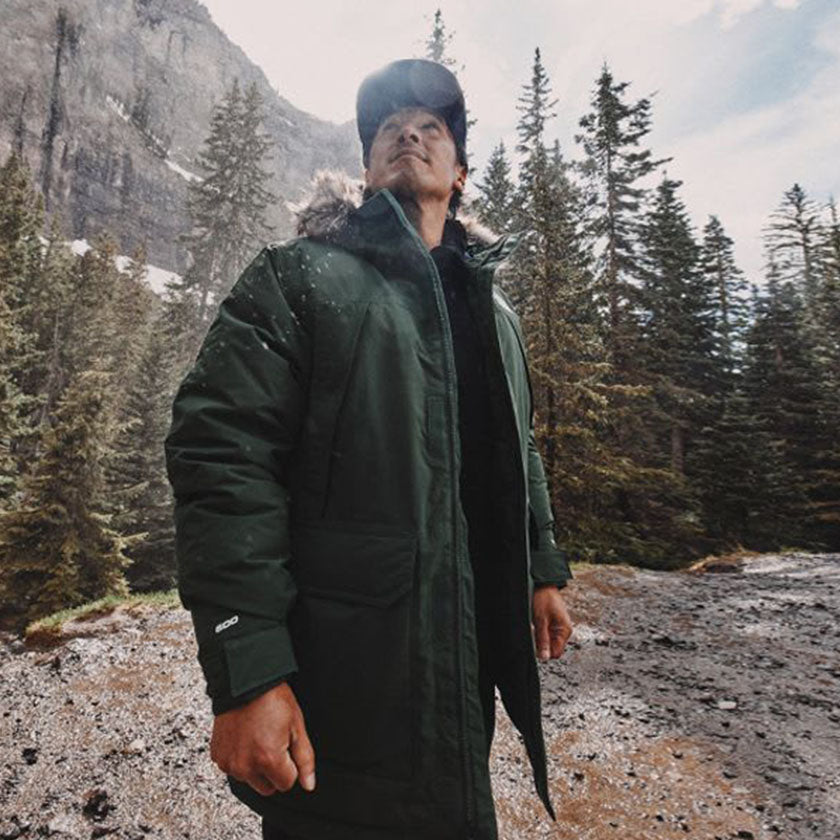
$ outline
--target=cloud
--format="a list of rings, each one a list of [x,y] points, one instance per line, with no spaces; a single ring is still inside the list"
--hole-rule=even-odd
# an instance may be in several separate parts
[[[676,140],[672,151],[675,157],[670,174],[685,179],[684,194],[700,225],[708,214],[717,213],[735,240],[739,260],[753,280],[760,279],[763,263],[761,232],[771,211],[780,203],[783,192],[798,181],[817,202],[825,202],[832,193],[840,194],[840,176],[836,168],[837,124],[827,115],[840,113],[840,86],[835,82],[840,75],[840,12],[820,25],[813,46],[830,58],[802,89],[786,100],[733,116],[705,129]]]
[[[763,4],[764,0],[722,0],[719,4],[719,17],[722,28],[728,29],[734,26],[742,16],[755,10]]]
[[[516,143],[517,100],[530,77],[534,48],[539,45],[557,102],[558,117],[547,126],[548,139],[559,138],[567,158],[580,154],[572,139],[580,116],[589,110],[589,96],[602,64],[607,61],[617,81],[632,81],[626,95],[629,102],[653,93],[653,130],[647,142],[657,156],[674,155],[668,174],[684,180],[684,197],[699,227],[708,213],[717,213],[734,237],[741,265],[757,278],[762,264],[760,231],[785,189],[798,180],[819,200],[840,187],[834,167],[836,134],[831,114],[840,112],[836,81],[840,71],[840,20],[834,0],[554,0],[421,0],[409,7],[386,0],[369,0],[363,10],[342,0],[290,5],[259,0],[205,0],[215,19],[259,63],[284,97],[316,115],[337,121],[352,119],[356,88],[367,72],[393,58],[421,53],[435,9],[440,7],[448,30],[455,33],[451,54],[466,67],[460,75],[477,128],[468,142],[475,178],[479,178],[491,150],[501,138],[511,152]],[[278,50],[278,32],[289,35]]]

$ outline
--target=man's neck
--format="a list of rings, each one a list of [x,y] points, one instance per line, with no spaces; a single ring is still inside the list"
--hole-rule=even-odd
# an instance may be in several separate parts
[[[424,201],[413,196],[404,194],[394,194],[408,219],[430,251],[441,244],[448,207],[448,201],[445,205],[438,201]]]

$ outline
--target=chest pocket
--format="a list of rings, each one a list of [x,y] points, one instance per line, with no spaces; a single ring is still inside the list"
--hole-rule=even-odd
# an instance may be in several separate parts
[[[301,444],[303,453],[301,478],[303,485],[315,502],[315,510],[320,511],[325,503],[328,487],[330,465],[336,429],[353,367],[356,360],[359,337],[368,312],[369,300],[339,303],[324,302],[317,306],[313,342],[312,372],[308,407]]]

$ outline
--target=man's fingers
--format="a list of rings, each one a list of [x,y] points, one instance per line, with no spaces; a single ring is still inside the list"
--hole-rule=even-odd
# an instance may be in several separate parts
[[[298,777],[298,770],[288,751],[284,749],[281,752],[272,763],[270,767],[266,767],[263,772],[270,783],[280,792],[286,792],[292,788]]]
[[[556,658],[560,657],[564,650],[572,629],[570,625],[558,622],[553,622],[550,628],[550,637],[551,657]]]
[[[548,659],[550,655],[549,623],[544,617],[536,617],[534,621],[535,635],[535,644],[539,658],[544,661]]]
[[[262,796],[271,796],[277,789],[268,778],[261,774],[254,774],[246,780],[248,784]]]
[[[302,720],[299,725],[293,726],[291,734],[291,742],[289,750],[293,761],[297,768],[301,785],[305,790],[310,791],[314,790],[316,781],[315,776],[315,754]]]

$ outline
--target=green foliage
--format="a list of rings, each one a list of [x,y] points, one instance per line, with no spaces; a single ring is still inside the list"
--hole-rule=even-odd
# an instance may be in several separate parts
[[[750,317],[747,284],[741,271],[735,263],[732,240],[726,233],[722,224],[717,216],[711,215],[704,229],[700,260],[713,302],[714,334],[721,365],[728,374],[733,374],[743,353],[744,339]]]
[[[426,41],[426,58],[441,64],[454,70],[456,63],[447,53],[453,38],[453,33],[447,33],[441,10],[437,8],[434,14],[432,30]]]
[[[63,609],[36,620],[27,625],[23,635],[27,640],[42,639],[46,636],[60,637],[66,623],[86,620],[110,613],[119,607],[129,608],[147,606],[167,608],[180,606],[180,601],[177,589],[173,588],[168,590],[154,591],[125,595],[110,595],[75,607]]]
[[[121,454],[118,478],[112,494],[123,502],[114,522],[122,533],[144,532],[144,539],[127,550],[132,562],[126,574],[133,591],[144,591],[173,587],[176,581],[174,546],[173,503],[170,486],[166,474],[164,447],[174,393],[182,372],[176,338],[177,324],[167,303],[158,310],[127,395],[126,416],[131,419],[123,427],[117,438],[116,448]]]
[[[477,210],[481,221],[499,234],[511,231],[513,225],[515,204],[514,184],[511,178],[511,168],[507,158],[504,143],[500,141],[490,156],[483,181],[476,184],[481,197]]]
[[[722,375],[714,331],[714,301],[709,277],[700,269],[700,251],[695,241],[686,209],[677,195],[679,182],[665,178],[658,187],[652,206],[644,218],[640,236],[639,274],[642,281],[639,296],[641,311],[638,346],[635,353],[636,370],[642,381],[652,386],[654,400],[647,423],[661,442],[657,448],[662,463],[678,474],[685,474],[686,448],[693,433],[711,417],[713,398],[720,388]]]
[[[137,537],[125,538],[110,527],[110,517],[102,513],[104,480],[102,472],[103,437],[107,438],[107,390],[110,383],[108,374],[89,371],[79,376],[60,399],[53,426],[44,435],[44,453],[34,473],[24,481],[23,498],[19,508],[0,515],[0,600],[19,623],[25,623],[64,607],[112,594],[121,595],[128,591],[122,569],[130,562],[122,551]]]
[[[198,158],[198,165],[204,176],[200,181],[190,181],[188,203],[194,229],[181,239],[189,251],[193,261],[180,286],[180,294],[195,306],[192,339],[196,348],[208,328],[217,306],[254,252],[273,231],[265,220],[265,209],[278,199],[267,187],[271,177],[264,168],[272,145],[269,136],[261,130],[263,102],[254,82],[242,93],[236,79],[213,112],[210,129]]]
[[[799,184],[794,184],[790,190],[786,191],[779,206],[771,215],[771,220],[765,231],[765,239],[768,256],[774,267],[775,277],[780,281],[790,281],[798,288],[809,306],[815,304],[820,268],[819,260],[820,254],[818,244],[823,229],[818,209]]]
[[[0,170],[0,511],[16,498],[21,470],[26,461],[27,449],[33,437],[33,418],[41,399],[26,389],[28,372],[41,363],[42,355],[38,347],[38,335],[33,326],[33,303],[29,294],[41,269],[41,245],[38,237],[43,223],[43,202],[31,185],[31,175],[24,162],[13,153]]]
[[[440,8],[434,13],[431,31],[425,42],[425,58],[443,65],[456,75],[464,70],[464,64],[460,65],[449,53],[454,34],[447,31]],[[466,126],[468,133],[476,124],[476,119],[469,116],[469,109],[466,108]]]
[[[599,245],[597,268],[597,285],[598,303],[608,311],[608,341],[613,360],[620,371],[632,365],[633,325],[632,312],[637,300],[633,280],[638,274],[637,251],[639,215],[648,192],[642,181],[670,158],[654,159],[650,150],[643,147],[642,142],[651,129],[651,99],[643,98],[631,104],[624,101],[629,82],[616,82],[606,63],[597,81],[590,101],[591,111],[579,120],[582,131],[575,139],[582,145],[585,157],[580,167],[585,179],[589,196],[589,234]]]
[[[556,114],[548,75],[538,49],[516,106],[520,115],[514,161],[499,141],[478,186],[480,219],[497,232],[526,234],[500,280],[522,317],[531,371],[537,436],[550,484],[558,541],[575,559],[674,568],[699,555],[734,547],[840,549],[840,224],[834,202],[823,208],[797,184],[784,193],[765,230],[767,269],[762,290],[747,300],[747,283],[734,258],[734,244],[715,215],[696,236],[675,179],[649,183],[664,162],[644,147],[651,122],[651,99],[628,100],[628,82],[617,82],[606,64],[595,83],[588,112],[579,120],[581,160],[571,163],[548,133]],[[43,202],[23,161],[12,154],[0,170],[0,602],[3,622],[16,627],[77,604],[79,617],[123,602],[129,590],[169,589],[175,581],[171,495],[162,452],[173,395],[222,298],[248,258],[270,233],[263,216],[273,197],[264,165],[271,146],[260,128],[262,104],[254,84],[243,92],[235,81],[216,108],[199,162],[205,177],[188,188],[194,229],[184,239],[193,264],[159,299],[144,283],[145,253],[139,248],[119,271],[116,244],[105,234],[80,258],[68,252],[57,216],[45,224]],[[451,36],[438,9],[426,47],[428,57],[452,68]],[[74,616],[61,613],[35,627],[38,633]]]
[[[755,323],[749,333],[744,385],[753,415],[771,437],[777,451],[772,465],[776,480],[768,485],[770,503],[760,512],[775,519],[769,535],[772,540],[794,540],[803,546],[822,547],[835,545],[839,535],[837,512],[840,508],[840,488],[836,434],[838,418],[836,393],[828,384],[810,323],[809,309],[791,280],[780,281],[775,266],[771,262],[767,291],[757,299]]]

